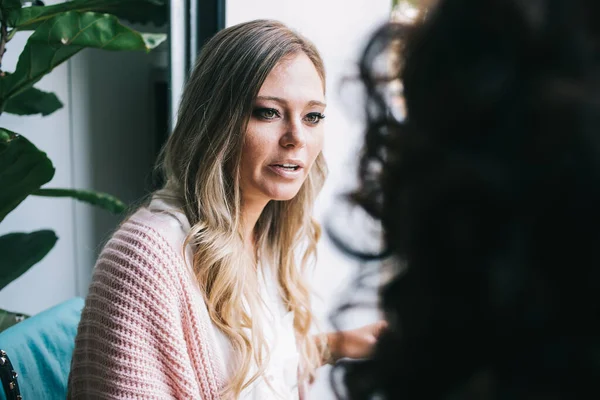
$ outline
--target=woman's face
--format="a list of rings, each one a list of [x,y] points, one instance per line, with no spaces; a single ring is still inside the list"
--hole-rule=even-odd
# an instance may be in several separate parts
[[[314,65],[307,55],[300,53],[283,60],[270,72],[261,88],[253,106],[253,111],[247,128],[241,161],[241,189],[244,202],[267,202],[271,200],[288,200],[294,197],[300,189],[323,145],[325,100],[322,81]]]

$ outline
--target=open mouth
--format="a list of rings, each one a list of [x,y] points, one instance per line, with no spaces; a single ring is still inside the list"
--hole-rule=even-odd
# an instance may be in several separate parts
[[[292,164],[274,164],[272,165],[281,168],[285,170],[291,171],[295,171],[299,169],[300,168],[298,165]]]

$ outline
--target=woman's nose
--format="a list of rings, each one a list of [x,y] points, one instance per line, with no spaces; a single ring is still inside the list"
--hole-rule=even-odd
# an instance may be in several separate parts
[[[280,145],[287,148],[291,147],[295,147],[300,148],[304,147],[306,143],[304,128],[300,119],[301,118],[295,118],[286,125],[286,131],[282,136],[280,140]]]

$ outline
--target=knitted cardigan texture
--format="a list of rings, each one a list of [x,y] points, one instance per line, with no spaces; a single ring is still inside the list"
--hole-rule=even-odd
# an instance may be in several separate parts
[[[170,232],[178,232],[175,218],[154,213],[143,207],[122,225],[103,249],[96,266],[78,330],[69,379],[68,398],[136,399],[219,399],[219,390],[224,386],[224,370],[223,357],[218,348],[206,306],[182,251],[182,233],[169,237]]]

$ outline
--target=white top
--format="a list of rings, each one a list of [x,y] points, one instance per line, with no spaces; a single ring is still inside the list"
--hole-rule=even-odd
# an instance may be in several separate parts
[[[259,290],[265,306],[263,317],[266,324],[263,328],[264,336],[270,351],[270,358],[265,370],[265,376],[259,378],[243,391],[239,397],[240,400],[299,400],[298,377],[299,354],[297,348],[293,326],[293,313],[286,310],[278,289],[277,281],[269,269],[262,266],[259,269]],[[172,205],[161,199],[154,198],[148,207],[151,211],[167,214],[175,218],[173,225],[179,227],[185,236],[191,227],[184,213]],[[226,375],[230,377],[233,375],[235,366],[233,350],[231,342],[217,326],[213,324],[217,343],[227,367]],[[186,248],[185,252],[189,261],[191,257],[191,248]],[[252,366],[248,378],[252,376],[256,370],[256,366]]]
[[[264,315],[265,320],[264,335],[270,350],[270,359],[265,371],[264,377],[260,377],[242,392],[239,399],[244,400],[297,400],[299,396],[297,381],[299,357],[297,350],[293,325],[293,313],[285,310],[283,303],[278,293],[276,281],[268,269],[263,268],[264,279],[259,279],[260,285],[260,292],[267,309]],[[234,358],[230,341],[222,332],[218,331],[217,338],[226,360]],[[228,363],[227,375],[231,376],[234,372],[234,363]],[[250,372],[249,377],[257,370],[255,365]]]

